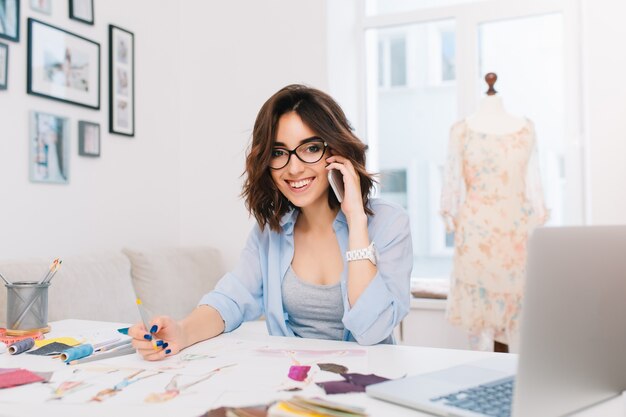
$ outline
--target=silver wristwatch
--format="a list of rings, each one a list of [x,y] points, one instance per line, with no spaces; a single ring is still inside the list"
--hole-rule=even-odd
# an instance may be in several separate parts
[[[346,252],[346,259],[348,262],[353,261],[366,259],[370,261],[373,265],[377,265],[377,258],[378,256],[373,240],[367,248],[352,250]]]

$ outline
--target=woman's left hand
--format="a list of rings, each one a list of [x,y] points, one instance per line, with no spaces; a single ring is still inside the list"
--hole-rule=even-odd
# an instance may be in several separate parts
[[[327,170],[336,169],[342,172],[344,188],[344,196],[341,204],[341,208],[345,215],[348,222],[366,217],[363,205],[363,201],[361,193],[360,177],[359,176],[350,160],[342,156],[334,155],[325,160],[329,164],[326,168]]]

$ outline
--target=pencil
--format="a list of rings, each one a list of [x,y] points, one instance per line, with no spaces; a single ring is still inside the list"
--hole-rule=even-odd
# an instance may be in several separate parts
[[[136,301],[142,321],[147,332],[151,334],[150,328],[150,322],[147,314],[144,308],[140,298],[136,297]],[[155,341],[153,339],[152,341],[153,349],[157,350],[158,348]]]
[[[52,272],[55,267],[58,263],[59,262],[59,258],[58,257],[54,259],[48,270],[44,276],[39,282],[39,284],[43,284]]]
[[[116,349],[103,353],[95,354],[84,358],[71,361],[66,364],[73,365],[105,359],[131,354],[136,352],[134,347],[130,346],[126,346]]]
[[[115,348],[117,348],[121,346],[130,345],[131,343],[131,339],[125,339],[127,340],[118,341],[114,343],[100,347],[95,350],[100,352],[109,351]]]

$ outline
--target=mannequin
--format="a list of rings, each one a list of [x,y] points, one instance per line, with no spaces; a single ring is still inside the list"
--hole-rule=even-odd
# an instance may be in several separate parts
[[[486,97],[482,99],[475,114],[457,123],[452,127],[441,202],[441,212],[449,232],[455,232],[455,250],[450,293],[446,315],[448,321],[463,328],[468,332],[471,347],[478,350],[509,351],[509,344],[516,342],[517,338],[525,272],[527,239],[533,229],[547,220],[539,174],[535,134],[532,122],[507,113],[493,86],[498,76],[490,72],[485,78],[489,86]]]
[[[496,95],[497,91],[493,88],[498,76],[494,73],[489,73],[484,77],[489,87],[486,96],[479,103],[477,111],[466,119],[467,124],[470,129],[478,132],[490,134],[506,134],[515,132],[519,130],[526,124],[526,120],[512,115],[506,112],[500,97]]]

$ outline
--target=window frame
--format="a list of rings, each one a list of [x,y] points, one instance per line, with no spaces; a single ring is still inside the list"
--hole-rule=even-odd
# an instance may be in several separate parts
[[[360,96],[361,104],[357,110],[360,130],[365,133],[370,150],[368,158],[368,168],[374,171],[378,169],[380,144],[377,135],[377,100],[368,100],[372,83],[367,73],[367,66],[372,59],[366,56],[368,37],[374,38],[372,29],[386,29],[396,26],[455,19],[455,80],[447,84],[456,83],[457,117],[459,121],[474,112],[478,102],[477,98],[482,94],[484,84],[478,83],[480,63],[478,33],[481,24],[497,21],[529,17],[553,13],[562,13],[564,25],[563,39],[564,67],[563,79],[565,95],[563,106],[566,117],[564,132],[566,147],[564,158],[567,175],[564,204],[567,208],[563,217],[563,224],[587,224],[589,217],[588,169],[586,165],[586,149],[583,131],[582,83],[580,40],[580,2],[568,0],[527,0],[523,2],[512,0],[486,0],[404,12],[369,16],[365,12],[366,0],[356,0],[356,39],[361,39],[361,44],[357,49],[359,60],[363,65],[359,75],[364,93]],[[445,246],[445,241],[437,242],[432,248],[436,255],[446,255],[451,252]],[[422,233],[418,225],[412,224],[412,233]],[[411,74],[407,72],[407,80],[411,80]],[[410,64],[406,70],[411,71]]]

